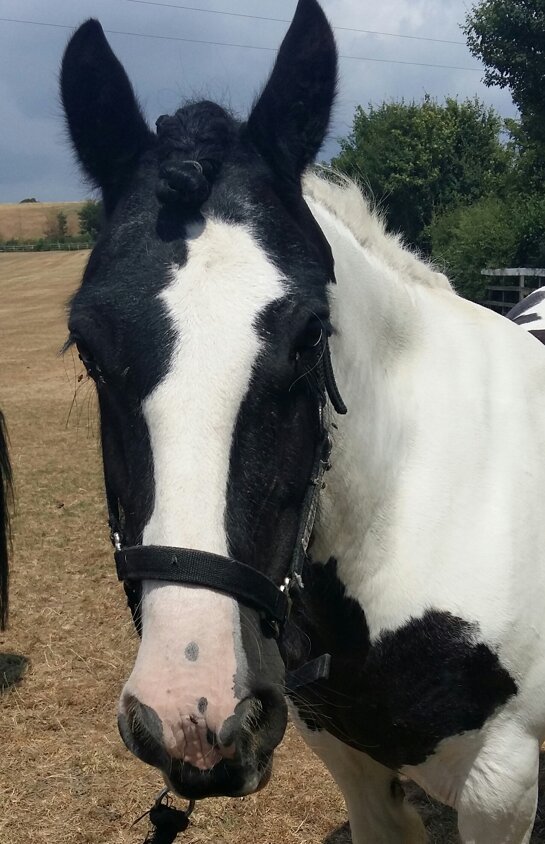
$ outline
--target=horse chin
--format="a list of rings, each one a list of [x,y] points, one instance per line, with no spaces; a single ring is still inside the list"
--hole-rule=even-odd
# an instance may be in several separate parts
[[[202,771],[184,763],[174,764],[166,775],[163,771],[163,778],[168,788],[179,797],[186,799],[203,799],[209,797],[244,797],[260,791],[265,788],[271,779],[273,763],[273,754],[263,762],[241,765],[236,765],[226,760],[222,761],[209,771]]]

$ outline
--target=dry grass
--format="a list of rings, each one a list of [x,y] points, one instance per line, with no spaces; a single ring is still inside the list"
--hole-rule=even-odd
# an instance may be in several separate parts
[[[79,227],[78,212],[84,204],[83,202],[70,202],[60,203],[38,202],[34,203],[0,204],[0,240],[7,240],[14,238],[23,241],[37,239],[46,236],[48,229],[55,225],[57,216],[60,211],[66,214],[67,220],[68,234],[75,235],[79,233]]]
[[[80,370],[70,353],[63,360],[57,353],[65,338],[64,304],[74,289],[87,256],[83,253],[40,253],[23,255],[0,254],[0,400],[9,428],[17,491],[10,627],[0,638],[0,652],[27,656],[30,665],[22,683],[0,696],[0,840],[5,844],[127,844],[144,840],[145,824],[131,831],[130,822],[146,808],[161,785],[160,776],[131,757],[118,737],[115,720],[117,698],[137,647],[122,594],[116,580],[107,534],[94,406],[90,386],[76,380]],[[277,757],[276,776],[264,793],[241,800],[210,800],[199,807],[184,841],[250,844],[319,842],[345,818],[342,802],[328,776],[291,730]]]

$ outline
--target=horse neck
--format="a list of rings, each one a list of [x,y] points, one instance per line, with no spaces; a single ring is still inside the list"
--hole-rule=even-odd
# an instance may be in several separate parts
[[[361,557],[368,533],[386,508],[401,463],[408,426],[404,422],[404,412],[409,403],[403,400],[408,382],[403,372],[411,345],[411,332],[416,331],[417,311],[414,292],[399,278],[399,274],[375,253],[360,244],[345,225],[320,205],[311,203],[311,207],[333,250],[337,283],[331,290],[332,322],[336,330],[331,342],[333,366],[340,391],[348,408],[347,416],[332,418],[330,428],[333,442],[332,467],[327,476],[315,529],[313,557],[323,560],[345,551],[345,557]]]

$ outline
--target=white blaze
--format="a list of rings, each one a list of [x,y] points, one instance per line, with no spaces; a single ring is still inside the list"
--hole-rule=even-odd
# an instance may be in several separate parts
[[[188,256],[185,266],[172,268],[172,282],[161,294],[174,330],[174,349],[167,374],[142,405],[151,441],[155,491],[153,512],[143,534],[143,544],[185,547],[225,555],[229,552],[224,521],[231,446],[238,413],[249,386],[252,371],[261,343],[256,326],[257,317],[269,304],[287,293],[284,279],[247,228],[211,219],[203,225],[193,224],[188,233]],[[203,740],[204,724],[218,732],[224,720],[231,715],[244,690],[236,690],[234,676],[246,674],[238,608],[235,600],[208,590],[153,581],[143,583],[143,637],[133,672],[125,690],[156,711],[162,722],[165,741],[171,755],[205,768],[216,758]],[[183,651],[190,642],[199,646],[199,660],[187,660]],[[207,699],[207,714],[198,713],[198,700]]]
[[[154,509],[143,535],[143,544],[167,544],[225,554],[227,550],[224,519],[230,452],[238,412],[248,389],[253,366],[260,349],[260,340],[254,323],[265,307],[287,292],[279,271],[265,255],[247,228],[209,219],[203,229],[196,224],[189,233],[187,264],[173,270],[173,281],[161,295],[167,307],[176,335],[175,346],[168,374],[144,402],[143,410],[151,438],[155,487]]]

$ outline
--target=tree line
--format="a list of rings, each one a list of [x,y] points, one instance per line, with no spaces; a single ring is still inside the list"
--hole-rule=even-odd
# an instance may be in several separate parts
[[[441,104],[427,96],[421,103],[393,102],[356,109],[350,134],[340,141],[341,153],[331,161],[332,166],[358,181],[380,206],[391,229],[402,233],[407,243],[429,257],[449,274],[461,294],[477,301],[483,299],[487,281],[479,274],[484,267],[518,266],[545,267],[545,197],[543,193],[545,163],[545,0],[482,0],[468,13],[464,29],[471,52],[485,63],[485,84],[509,88],[520,113],[520,119],[503,121],[494,110],[483,105],[477,98],[460,102],[449,97]]]
[[[63,210],[49,214],[40,237],[26,237],[22,239],[16,237],[4,238],[0,233],[0,251],[47,251],[66,248],[71,249],[90,248],[96,240],[100,230],[102,218],[102,203],[92,200],[87,200],[78,212],[79,232],[71,235],[68,216]],[[38,200],[34,196],[21,200],[20,204],[38,204]]]

